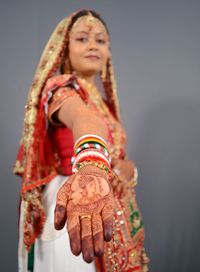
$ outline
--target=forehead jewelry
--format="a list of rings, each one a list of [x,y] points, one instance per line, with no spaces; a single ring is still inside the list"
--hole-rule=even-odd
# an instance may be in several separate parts
[[[95,23],[95,19],[90,12],[86,19],[86,24],[88,27],[90,31]]]
[[[103,25],[99,19],[94,17],[90,12],[89,14],[82,16],[79,18],[77,20],[72,27],[72,32],[75,29],[80,22],[85,22],[87,27],[89,28],[90,31],[94,26],[96,24],[100,25],[105,30],[106,34],[107,32],[104,25]]]

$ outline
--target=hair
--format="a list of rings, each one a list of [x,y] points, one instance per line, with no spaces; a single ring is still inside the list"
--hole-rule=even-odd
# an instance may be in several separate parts
[[[92,14],[92,16],[98,19],[104,26],[109,36],[109,32],[107,26],[105,22],[98,13],[97,13],[93,10],[82,10],[78,12],[72,17],[72,19],[68,29],[68,31],[69,33],[71,29],[75,22],[81,17],[87,15]]]
[[[66,38],[65,51],[64,49],[63,60],[60,69],[61,74],[63,74],[65,69],[64,70],[64,65],[66,58],[67,57],[69,53],[69,48],[68,50],[69,44],[69,35],[72,28],[74,24],[80,17],[85,16],[91,14],[92,14],[92,16],[98,19],[104,26],[109,36],[109,31],[105,22],[98,13],[97,13],[93,10],[82,10],[78,12],[72,17],[70,24],[69,24]]]

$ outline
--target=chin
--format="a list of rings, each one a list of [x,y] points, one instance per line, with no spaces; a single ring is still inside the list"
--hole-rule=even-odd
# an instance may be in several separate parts
[[[85,65],[84,65],[83,69],[91,71],[96,71],[97,72],[101,70],[102,69],[102,65],[101,65],[98,63],[89,63]]]

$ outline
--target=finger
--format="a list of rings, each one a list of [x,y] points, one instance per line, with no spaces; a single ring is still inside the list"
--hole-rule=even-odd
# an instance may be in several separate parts
[[[61,230],[65,225],[67,217],[66,212],[66,208],[60,205],[56,205],[54,212],[54,225],[56,230]]]
[[[89,218],[85,218],[81,220],[81,234],[82,250],[83,258],[87,263],[91,263],[93,261],[94,257],[93,243],[92,234],[91,223],[91,219]]]
[[[110,199],[106,205],[104,207],[102,211],[103,228],[104,232],[104,237],[105,241],[110,241],[112,239],[113,231],[113,217],[114,213],[113,210],[114,200],[112,199]]]
[[[97,257],[101,257],[103,255],[104,245],[103,229],[102,220],[100,215],[94,215],[92,219],[92,230],[93,236],[94,252]]]
[[[74,255],[78,256],[80,254],[81,250],[81,246],[80,229],[79,217],[80,216],[72,214],[74,215],[68,215],[67,222],[67,228],[69,236],[71,250]]]
[[[66,209],[68,198],[67,199],[68,188],[67,183],[64,183],[64,184],[59,190],[57,194],[56,202],[56,206],[54,212],[54,225],[57,230],[59,230],[63,228],[66,222],[66,218],[67,214],[66,213]]]

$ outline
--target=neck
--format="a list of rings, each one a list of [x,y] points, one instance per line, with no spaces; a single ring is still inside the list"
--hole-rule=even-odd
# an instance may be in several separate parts
[[[76,71],[76,75],[81,78],[82,78],[93,85],[95,85],[95,82],[96,74],[94,74],[90,75],[77,72]]]

